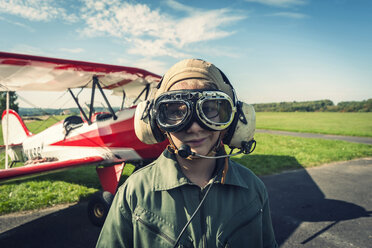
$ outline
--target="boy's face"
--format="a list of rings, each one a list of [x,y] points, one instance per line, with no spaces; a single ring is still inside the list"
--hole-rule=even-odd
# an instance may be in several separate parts
[[[221,131],[212,131],[203,129],[195,120],[189,129],[178,132],[171,132],[170,135],[175,146],[178,148],[183,144],[190,146],[192,152],[202,155],[207,155],[216,144],[220,135]],[[203,89],[203,85],[199,83],[195,83],[195,81],[191,82],[184,81],[176,84],[172,86],[170,90]]]

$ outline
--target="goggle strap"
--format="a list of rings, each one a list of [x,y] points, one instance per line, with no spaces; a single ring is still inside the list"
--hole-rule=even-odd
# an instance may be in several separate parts
[[[232,85],[231,83],[225,74],[218,68],[217,68],[219,71],[225,83],[229,85],[231,88],[233,95],[234,100],[233,98],[233,100],[235,104],[236,104],[238,100],[237,97],[235,90]]]
[[[229,160],[227,156],[225,159],[225,163],[224,168],[222,173],[221,184],[225,184],[226,177],[228,170],[228,166],[229,168],[228,164],[228,160]]]
[[[167,149],[170,153],[175,154],[175,150],[173,146],[169,144],[168,144],[166,148],[167,148]]]
[[[242,102],[238,101],[237,103],[236,110],[237,110],[235,114],[234,118],[227,130],[225,135],[224,136],[223,140],[224,144],[229,145],[235,132],[235,130],[239,120],[243,121],[240,116],[243,115],[244,117],[245,122],[246,120],[245,116],[242,110]]]
[[[142,114],[141,119],[142,120],[148,117],[152,108],[152,105],[153,101],[147,101],[146,104],[145,108]]]
[[[177,148],[174,143],[169,133],[170,132],[166,132],[166,135],[168,139],[170,144],[167,146],[168,151],[172,152],[170,153],[176,153],[174,152],[178,149]]]

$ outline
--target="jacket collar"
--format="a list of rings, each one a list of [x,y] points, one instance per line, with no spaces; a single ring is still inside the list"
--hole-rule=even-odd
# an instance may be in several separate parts
[[[155,162],[155,170],[153,184],[153,190],[158,191],[167,190],[175,188],[188,184],[193,185],[193,184],[182,172],[180,167],[174,154],[173,154],[166,149],[164,151]],[[228,169],[225,176],[224,184],[236,186],[241,187],[248,189],[249,188],[248,184],[240,174],[237,167],[241,165],[239,165],[229,159],[228,160]],[[225,159],[217,159],[217,172],[218,174],[215,183],[221,184],[223,167],[225,166]]]

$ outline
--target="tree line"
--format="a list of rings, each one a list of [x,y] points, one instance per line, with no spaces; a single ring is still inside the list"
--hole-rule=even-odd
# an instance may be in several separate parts
[[[305,101],[297,102],[298,101],[289,102],[269,103],[265,103],[253,104],[255,111],[260,112],[372,112],[372,97],[371,99],[360,101],[348,101],[340,102],[336,105],[330,100]]]

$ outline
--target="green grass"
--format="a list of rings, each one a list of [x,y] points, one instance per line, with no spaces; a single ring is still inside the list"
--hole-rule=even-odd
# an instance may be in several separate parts
[[[95,169],[96,168],[92,166],[72,169],[61,172],[19,181],[0,185],[0,215],[13,212],[38,209],[50,207],[58,204],[73,203],[87,199],[92,194],[101,188]],[[134,165],[126,164],[120,184],[131,174],[134,169]]]
[[[356,158],[372,156],[372,146],[363,144],[352,143],[343,141],[330,140],[306,138],[293,137],[287,136],[258,133],[254,136],[257,143],[256,149],[251,155],[240,155],[233,158],[236,161],[246,166],[258,175],[261,175],[277,173],[285,170],[292,169],[306,168],[336,161],[341,161],[350,160]]]
[[[1,185],[0,194],[0,213],[4,214],[7,213],[24,210],[38,209],[53,206],[62,203],[76,202],[92,193],[94,193],[95,189],[86,187],[87,186],[73,184],[61,181],[42,180],[42,181],[36,180],[38,181],[28,181],[18,184]]]
[[[52,116],[54,117],[49,117],[48,119],[41,121],[33,121],[25,123],[29,130],[33,133],[38,133],[56,123],[66,118],[68,116]]]
[[[256,112],[256,123],[257,129],[264,129],[314,133],[331,134],[339,135],[356,136],[372,137],[372,113],[349,113],[327,112]]]

